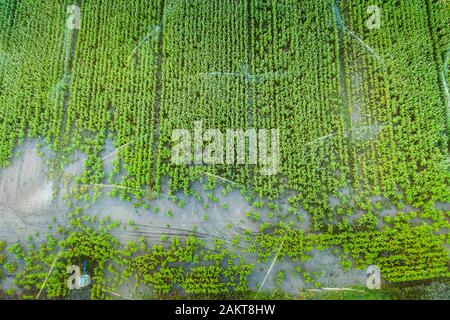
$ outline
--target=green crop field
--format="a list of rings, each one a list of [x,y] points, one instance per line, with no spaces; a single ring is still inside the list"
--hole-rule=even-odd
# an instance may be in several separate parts
[[[450,119],[450,1],[443,0],[0,0],[0,224],[0,299],[75,299],[80,292],[92,299],[257,298],[308,297],[308,290],[329,287],[366,288],[366,268],[376,266],[381,276],[381,289],[391,299],[398,288],[449,282],[450,178],[449,131]],[[201,123],[201,135],[208,129],[222,132],[213,149],[216,162],[196,162],[195,146],[184,163],[172,162],[175,130],[193,133]],[[244,163],[226,163],[223,151],[226,130],[257,131],[257,161],[251,161],[252,142],[244,143]],[[92,283],[82,289],[68,285],[68,266],[85,264]],[[272,158],[264,163],[265,132],[279,132],[276,150],[272,134]],[[277,170],[267,175],[268,164]],[[450,299],[448,286],[443,297]]]

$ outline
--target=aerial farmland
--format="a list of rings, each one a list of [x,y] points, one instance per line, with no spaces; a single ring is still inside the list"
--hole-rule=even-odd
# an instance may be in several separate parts
[[[231,299],[450,299],[450,158],[449,154],[450,96],[450,1],[443,0],[0,0],[0,300]]]

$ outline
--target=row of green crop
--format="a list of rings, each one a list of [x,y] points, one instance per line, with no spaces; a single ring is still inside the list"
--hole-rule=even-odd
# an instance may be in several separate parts
[[[418,280],[449,278],[448,258],[445,246],[449,240],[448,235],[436,235],[430,226],[409,226],[411,215],[402,214],[381,231],[357,232],[350,226],[342,225],[340,232],[332,234],[307,234],[286,224],[276,225],[250,239],[248,249],[237,251],[226,246],[221,239],[208,244],[193,235],[188,235],[182,239],[174,238],[159,245],[149,244],[144,237],[137,241],[130,241],[123,245],[112,235],[120,224],[108,218],[97,221],[95,217],[83,214],[81,209],[77,209],[70,214],[70,226],[57,225],[47,236],[45,241],[37,245],[32,239],[8,245],[7,249],[11,256],[2,255],[1,265],[8,275],[16,277],[14,283],[26,297],[36,298],[41,290],[40,298],[69,298],[70,292],[67,283],[67,267],[71,265],[82,265],[86,262],[87,272],[92,278],[92,284],[89,288],[92,299],[111,299],[111,293],[117,293],[128,287],[125,297],[144,294],[154,298],[173,298],[182,296],[196,298],[244,298],[249,291],[249,279],[254,267],[242,255],[255,249],[261,263],[269,263],[275,255],[278,260],[290,259],[301,264],[309,260],[313,250],[331,250],[340,256],[342,269],[347,270],[351,267],[364,270],[371,264],[380,268],[384,285],[395,283],[405,283]],[[0,251],[7,245],[1,242]]]
[[[157,179],[163,176],[169,176],[171,180],[171,190],[183,189],[188,192],[192,179],[202,177],[204,171],[227,178],[243,185],[249,181],[249,167],[215,165],[204,168],[172,165],[170,160],[173,144],[171,140],[172,129],[188,129],[193,135],[194,121],[202,121],[203,129],[213,128],[223,130],[237,128],[244,129],[252,126],[248,122],[248,85],[246,79],[248,53],[247,19],[248,15],[246,1],[190,1],[173,4],[177,8],[165,17],[163,29],[164,36],[163,47],[163,66],[160,113],[160,122],[157,175]]]
[[[15,145],[23,142],[26,137],[41,137],[55,149],[54,142],[59,140],[62,128],[64,92],[67,85],[67,79],[64,73],[64,65],[65,57],[64,46],[66,39],[65,27],[67,7],[71,1],[58,1],[54,3],[37,3],[33,1],[2,1],[0,5],[1,9],[0,22],[0,110],[0,165],[4,166],[9,163]]]
[[[70,290],[67,285],[68,277],[67,268],[72,265],[85,266],[92,279],[92,284],[89,288],[92,299],[112,299],[111,294],[133,285],[126,295],[139,294],[143,288],[152,298],[167,298],[180,296],[201,298],[240,297],[248,291],[248,278],[254,267],[246,262],[241,257],[230,252],[221,241],[216,241],[212,247],[206,247],[203,241],[190,234],[183,242],[176,238],[162,245],[147,245],[145,238],[141,238],[139,242],[129,242],[123,245],[110,233],[120,225],[108,219],[97,222],[95,218],[83,214],[79,208],[70,214],[70,226],[65,227],[58,225],[57,229],[47,235],[45,241],[39,244],[34,243],[32,239],[26,242],[8,245],[8,250],[12,256],[5,265],[15,265],[15,270],[9,270],[9,275],[15,278],[14,283],[20,290],[25,298],[69,298]]]
[[[3,165],[10,159],[14,145],[27,136],[41,136],[54,143],[54,149],[87,153],[86,169],[79,181],[84,184],[104,183],[105,176],[101,156],[107,137],[111,137],[117,150],[111,183],[121,184],[141,197],[143,185],[159,192],[162,176],[171,177],[171,190],[189,190],[193,180],[207,173],[220,176],[251,188],[259,195],[275,197],[287,188],[297,193],[289,202],[296,207],[303,206],[312,216],[315,230],[327,228],[338,212],[352,213],[360,209],[371,215],[385,204],[372,202],[373,195],[399,207],[406,204],[429,209],[437,201],[447,201],[445,165],[445,144],[442,99],[436,72],[448,39],[444,24],[446,13],[443,6],[434,2],[417,2],[413,7],[405,2],[382,2],[382,24],[380,30],[368,30],[365,25],[367,1],[346,2],[314,1],[299,3],[295,1],[169,1],[143,0],[134,5],[124,1],[95,3],[87,0],[81,4],[82,22],[80,31],[67,30],[65,9],[69,3],[60,2],[56,5],[3,2],[2,26],[1,121],[1,154]],[[224,130],[232,128],[279,128],[281,135],[281,167],[279,176],[262,176],[258,166],[219,165],[204,167],[174,166],[170,161],[172,146],[172,129],[193,129],[193,121],[203,121],[203,127]],[[340,198],[340,205],[331,205],[329,195]],[[116,13],[108,17],[107,10]]]

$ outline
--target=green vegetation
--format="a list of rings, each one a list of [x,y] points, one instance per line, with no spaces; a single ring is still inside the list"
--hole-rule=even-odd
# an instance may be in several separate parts
[[[260,263],[268,263],[275,257],[300,264],[311,259],[313,251],[329,250],[340,258],[342,270],[363,269],[377,264],[387,284],[400,284],[450,278],[448,249],[450,224],[449,99],[450,7],[445,0],[375,0],[382,9],[382,25],[373,31],[366,27],[367,9],[373,0],[197,0],[81,1],[82,22],[79,31],[67,28],[67,7],[75,1],[0,0],[0,168],[9,166],[16,148],[30,138],[39,139],[39,155],[49,158],[52,178],[62,176],[67,165],[80,154],[85,156],[83,173],[76,177],[67,204],[84,203],[87,208],[106,195],[126,201],[136,209],[164,213],[175,225],[179,218],[171,211],[151,203],[162,193],[164,178],[168,178],[168,196],[181,210],[191,204],[174,196],[181,192],[199,202],[198,221],[205,225],[217,220],[212,208],[232,214],[233,203],[223,199],[236,187],[252,208],[241,213],[242,219],[256,226],[257,233],[228,222],[224,228],[230,244],[204,242],[195,229],[182,239],[172,238],[166,233],[156,237],[161,244],[147,243],[143,240],[122,244],[113,233],[121,222],[106,220],[97,223],[95,216],[78,208],[70,214],[70,226],[53,228],[42,244],[31,238],[18,243],[0,242],[0,280],[13,274],[24,298],[34,298],[42,287],[53,263],[54,267],[42,292],[46,298],[68,297],[66,266],[87,260],[94,283],[90,289],[92,299],[106,299],[124,283],[133,283],[134,289],[147,288],[151,297],[234,298],[251,295],[248,280],[254,269],[247,256],[256,255]],[[171,161],[173,129],[192,129],[195,121],[203,122],[203,129],[280,129],[280,166],[278,175],[264,176],[261,164],[224,165],[175,165]],[[363,294],[368,298],[446,295],[442,284],[432,288]],[[321,288],[321,278],[299,267],[295,273],[312,287]],[[107,141],[115,148],[112,172],[106,172],[104,154]],[[283,271],[273,275],[277,285],[289,280]],[[200,182],[204,193],[200,195],[193,185]],[[139,230],[135,222],[128,220],[129,229]],[[286,293],[275,291],[271,297],[285,297]],[[223,189],[220,199],[216,192],[219,185]],[[346,298],[354,293],[341,293]]]

